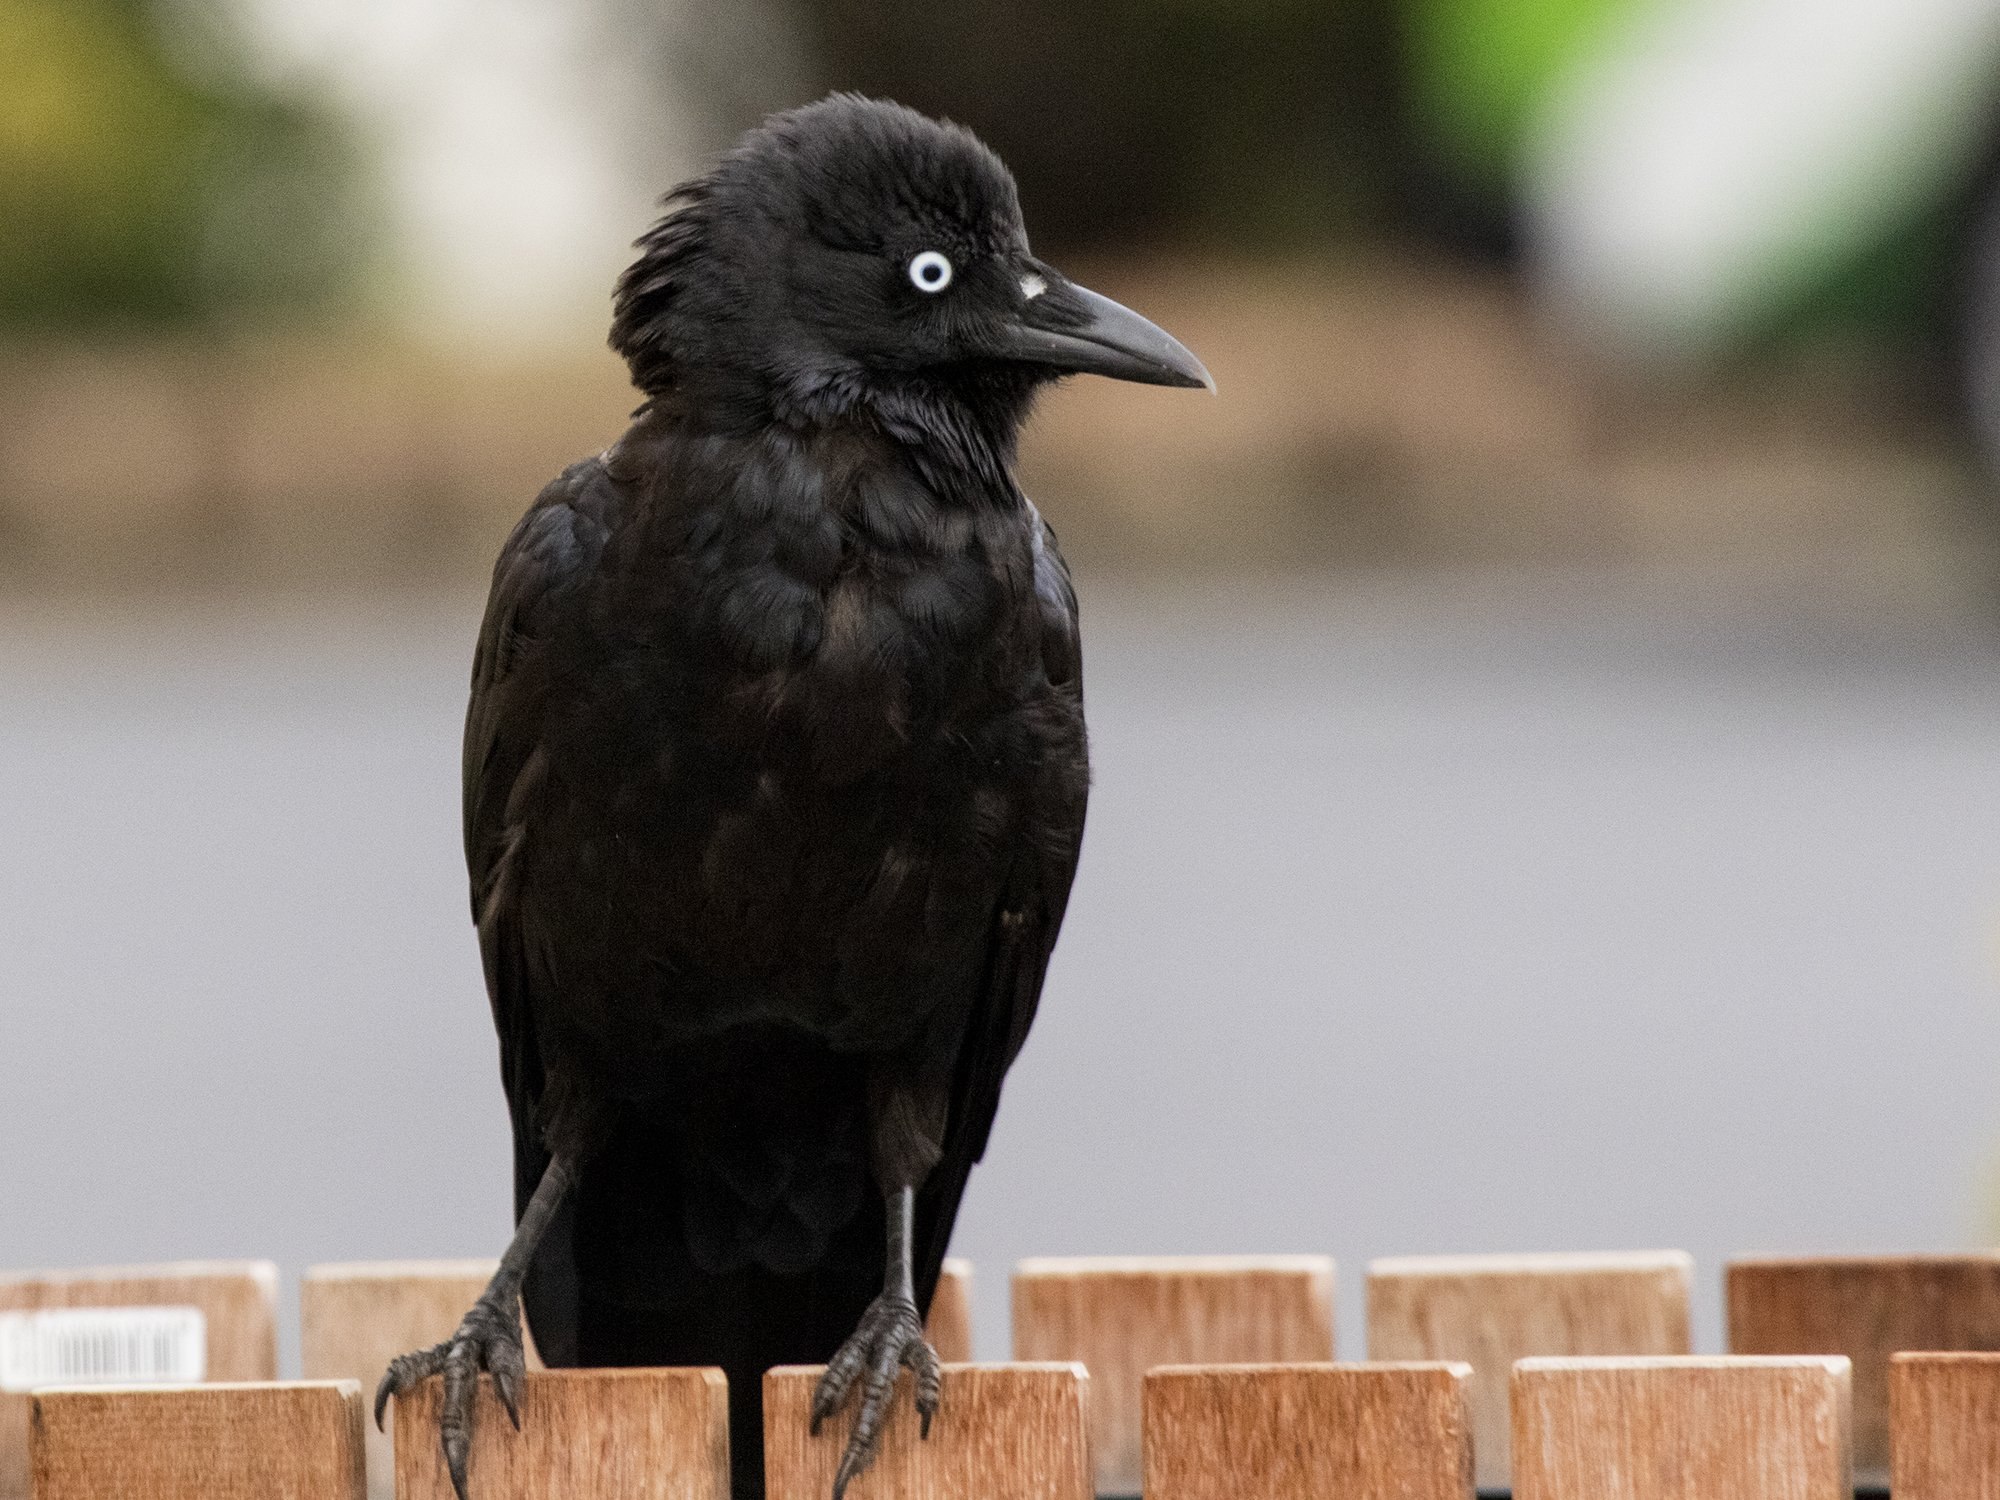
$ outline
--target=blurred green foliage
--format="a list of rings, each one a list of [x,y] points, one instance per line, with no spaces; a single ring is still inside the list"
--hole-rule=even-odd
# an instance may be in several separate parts
[[[782,0],[797,14],[822,85],[882,94],[973,126],[1016,168],[1034,230],[1056,247],[1136,236],[1263,247],[1414,230],[1468,249],[1498,237],[1510,205],[1518,150],[1534,114],[1554,85],[1614,20],[1654,0],[1096,0],[959,0],[948,7],[905,0]]]
[[[354,284],[369,240],[357,154],[327,116],[252,77],[213,13],[190,8],[166,14],[138,0],[0,0],[0,250],[0,328],[181,325],[298,313],[330,305]]]
[[[1673,0],[1403,0],[1413,138],[1454,184],[1462,206],[1497,218],[1508,214],[1523,184],[1523,154],[1538,117],[1574,71],[1620,39],[1620,30]],[[1944,347],[1950,336],[1972,197],[1993,171],[1990,163],[1857,246],[1839,247],[1803,264],[1770,268],[1772,293],[1754,302],[1733,337],[1736,352],[1756,356],[1804,342],[1840,339]]]
[[[1395,193],[1398,122],[1394,0],[960,0],[946,6],[902,0],[787,0],[801,27],[822,88],[857,89],[960,121],[987,139],[1015,171],[1038,247],[1051,251],[1144,239],[1224,243],[1234,248],[1309,243],[1379,225]]]
[[[1408,52],[1413,114],[1427,143],[1455,168],[1496,191],[1506,188],[1530,123],[1562,77],[1618,17],[1636,11],[1648,0],[1406,0]]]

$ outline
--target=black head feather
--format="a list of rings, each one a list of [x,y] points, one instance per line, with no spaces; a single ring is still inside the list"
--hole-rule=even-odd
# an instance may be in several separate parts
[[[910,369],[948,351],[950,312],[964,309],[969,298],[930,298],[909,283],[905,266],[914,255],[935,248],[951,258],[959,284],[1001,276],[1028,251],[1014,182],[1001,161],[969,132],[891,103],[840,94],[772,118],[751,132],[708,173],[669,194],[667,215],[638,242],[641,256],[619,281],[611,338],[640,388],[654,395],[693,373],[726,372],[759,376],[803,394],[864,384],[868,374]]]
[[[1031,255],[1013,179],[1001,161],[969,132],[889,102],[838,94],[766,120],[702,176],[669,194],[667,215],[639,241],[640,257],[618,282],[611,341],[649,398],[679,391],[719,420],[824,422],[866,413],[890,428],[1005,451],[1035,386],[1075,369],[1176,384],[1207,383],[1194,357],[1141,318],[1070,283]],[[946,281],[927,287],[920,272],[940,256]]]

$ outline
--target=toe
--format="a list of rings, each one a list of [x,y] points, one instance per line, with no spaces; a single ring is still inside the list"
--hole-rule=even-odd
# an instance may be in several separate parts
[[[445,1346],[441,1345],[402,1355],[392,1360],[377,1387],[374,1403],[374,1416],[378,1431],[383,1428],[389,1399],[405,1392],[441,1368]]]
[[[494,1375],[495,1391],[515,1431],[520,1431],[522,1425],[520,1413],[520,1388],[521,1374],[504,1374],[495,1370]]]
[[[469,1439],[460,1435],[445,1437],[443,1445],[449,1474],[457,1500],[469,1500],[467,1481],[467,1461],[469,1453]]]
[[[920,1336],[904,1349],[903,1362],[911,1368],[914,1376],[914,1403],[920,1417],[920,1437],[927,1438],[932,1422],[940,1407],[941,1391],[941,1365],[933,1348]]]
[[[441,1443],[458,1500],[467,1500],[466,1475],[474,1424],[474,1402],[477,1391],[477,1367],[471,1346],[460,1341],[454,1344],[445,1362],[443,1399],[440,1420]]]
[[[883,1416],[886,1412],[887,1400],[876,1400],[875,1377],[871,1371],[862,1404],[836,1474],[833,1489],[833,1500],[841,1500],[849,1484],[870,1466],[877,1453]]]
[[[844,1343],[826,1367],[815,1389],[811,1413],[811,1430],[816,1435],[823,1421],[839,1410],[858,1376],[866,1365],[869,1343],[858,1331],[855,1336]]]
[[[875,1458],[894,1397],[900,1361],[900,1351],[895,1340],[889,1339],[878,1346],[867,1370],[859,1412],[836,1476],[834,1498],[840,1500],[849,1482],[869,1466]]]
[[[851,1441],[843,1455],[835,1476],[832,1491],[832,1500],[842,1500],[849,1485],[868,1465],[873,1457],[873,1453],[858,1448]]]
[[[486,1351],[486,1365],[493,1377],[496,1393],[508,1414],[513,1427],[518,1431],[521,1427],[520,1406],[521,1387],[525,1376],[525,1356],[519,1343],[503,1341],[490,1345]]]

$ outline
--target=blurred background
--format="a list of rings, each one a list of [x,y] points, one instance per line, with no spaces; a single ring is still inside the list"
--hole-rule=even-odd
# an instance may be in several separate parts
[[[1005,1353],[1005,1268],[1032,1253],[1331,1251],[1341,1259],[1341,1350],[1362,1353],[1361,1270],[1375,1254],[1676,1247],[1698,1255],[1698,1341],[1719,1348],[1718,1262],[1733,1251],[1941,1250],[2000,1238],[2000,2],[1983,0],[197,0],[193,0],[0,0],[0,1268],[256,1254],[296,1272],[315,1260],[497,1254],[509,1224],[506,1127],[457,845],[457,733],[486,570],[505,531],[547,477],[615,438],[636,398],[603,342],[610,285],[660,193],[768,110],[853,87],[970,124],[1015,168],[1038,253],[1154,317],[1203,355],[1221,399],[1078,381],[1047,398],[1025,444],[1024,480],[1065,540],[1084,601],[1098,783],[1069,928],[954,1247],[977,1262],[982,1352]]]

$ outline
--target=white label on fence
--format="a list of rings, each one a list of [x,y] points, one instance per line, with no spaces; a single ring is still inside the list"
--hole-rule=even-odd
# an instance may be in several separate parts
[[[86,1308],[0,1313],[0,1390],[20,1392],[47,1385],[180,1383],[201,1382],[206,1376],[205,1316],[197,1307]]]

